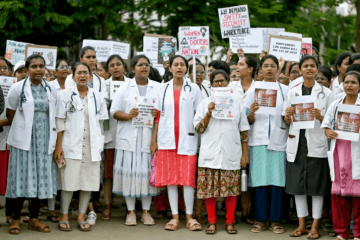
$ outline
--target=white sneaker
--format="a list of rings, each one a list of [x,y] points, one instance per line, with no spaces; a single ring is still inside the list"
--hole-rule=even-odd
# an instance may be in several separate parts
[[[97,215],[96,214],[94,211],[92,211],[88,213],[86,223],[87,223],[93,226],[96,224]]]

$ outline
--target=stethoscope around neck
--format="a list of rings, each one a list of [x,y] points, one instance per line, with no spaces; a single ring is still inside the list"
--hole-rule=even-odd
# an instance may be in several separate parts
[[[19,110],[22,111],[23,111],[23,107],[22,106],[23,102],[26,102],[27,101],[24,90],[26,82],[29,78],[28,76],[27,78],[25,78],[22,86],[22,90],[20,96],[20,103]],[[45,89],[47,92],[47,88],[48,88],[51,94],[51,89],[47,83],[46,80],[42,79],[42,83],[43,81],[45,85]]]
[[[77,95],[77,93],[73,92],[72,91],[71,100],[70,105],[71,103],[70,110],[68,111],[73,112],[77,111],[76,110],[73,103],[74,101],[73,97]],[[92,92],[94,100],[95,108],[95,113],[98,114],[97,105],[97,103],[94,92]]]
[[[166,93],[168,88],[170,84],[171,83],[167,83],[167,85],[164,92],[163,96],[162,107],[161,116],[164,116],[164,106]],[[187,82],[186,83],[183,87],[184,91],[186,91],[186,89],[189,89],[190,94],[192,90],[192,89],[187,80],[183,80]]]

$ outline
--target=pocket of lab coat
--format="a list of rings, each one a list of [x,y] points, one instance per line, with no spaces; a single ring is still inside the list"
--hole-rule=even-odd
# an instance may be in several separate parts
[[[220,144],[215,140],[217,139],[212,139],[204,141],[202,138],[200,150],[201,157],[204,161],[209,160],[213,160],[215,157],[215,150],[218,144]]]
[[[286,129],[282,129],[276,126],[275,129],[276,129],[272,135],[272,142],[277,146],[284,146],[286,143],[288,136],[287,130]]]
[[[242,147],[240,143],[235,141],[234,144],[236,145],[235,149],[229,149],[229,150],[227,154],[229,157],[228,158],[230,162],[236,162],[240,161],[241,157],[241,155],[239,153],[239,148],[241,148]]]

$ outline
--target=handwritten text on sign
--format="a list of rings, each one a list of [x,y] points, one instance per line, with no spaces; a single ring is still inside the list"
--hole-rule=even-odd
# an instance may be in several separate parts
[[[222,35],[222,38],[227,38],[246,34],[250,34],[250,23],[248,11],[248,6],[246,5],[243,5],[234,7],[226,8],[222,8],[218,9],[219,18],[221,31]]]
[[[6,47],[6,51],[5,58],[11,62],[14,66],[17,62],[24,60],[25,60],[25,47],[27,43],[13,41],[11,40],[7,40]]]
[[[179,30],[179,48],[181,55],[185,56],[190,55],[206,55],[204,56],[210,55],[209,44],[209,27],[207,26],[201,26],[199,27],[180,27]]]

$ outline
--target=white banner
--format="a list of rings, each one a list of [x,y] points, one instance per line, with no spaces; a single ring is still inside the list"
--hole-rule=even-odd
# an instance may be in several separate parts
[[[219,18],[222,37],[223,38],[228,38],[233,37],[250,34],[250,23],[248,10],[248,6],[246,5],[241,5],[239,6],[230,7],[226,8],[222,8],[218,9]]]
[[[38,45],[35,45],[27,44],[25,48],[25,59],[30,56],[34,54],[40,55],[45,58],[46,64],[45,68],[52,70],[56,70],[57,49],[57,47],[45,46]]]
[[[179,50],[181,55],[186,56],[190,55],[193,56],[193,55],[200,56],[206,56],[210,55],[210,48],[209,31],[209,27],[207,26],[201,26],[197,27],[179,27],[179,32],[178,36],[179,40]]]
[[[25,60],[25,46],[29,43],[20,42],[9,40],[7,40],[6,47],[6,51],[5,58],[10,61],[12,65],[15,65],[17,62]]]
[[[106,62],[111,55],[116,54],[120,55],[123,59],[129,59],[130,45],[131,44],[126,43],[113,41],[99,40],[91,40],[86,39],[82,41],[84,42],[83,43],[82,47],[89,46],[93,47],[95,49],[98,62]]]
[[[263,49],[263,30],[258,28],[251,28],[251,34],[250,34],[243,36],[236,37],[232,37],[229,39],[230,45],[231,50],[236,53],[238,48],[242,48],[244,50],[245,54],[256,53],[260,53]]]
[[[270,37],[269,50],[268,54],[271,54],[275,56],[276,56],[279,60],[281,56],[285,61],[288,61],[299,62],[302,46],[302,39],[294,38],[288,38],[281,36],[275,36],[271,35]]]

